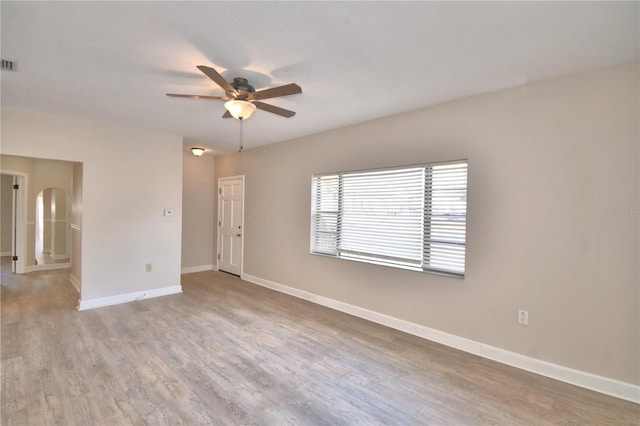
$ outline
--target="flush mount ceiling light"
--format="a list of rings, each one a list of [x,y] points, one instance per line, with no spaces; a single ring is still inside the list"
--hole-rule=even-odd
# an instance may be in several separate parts
[[[193,154],[197,157],[198,157],[202,156],[205,150],[204,148],[196,147],[192,147],[191,150]]]
[[[231,100],[224,104],[225,109],[236,119],[242,120],[250,118],[253,113],[256,109],[256,105],[248,101],[244,100]]]

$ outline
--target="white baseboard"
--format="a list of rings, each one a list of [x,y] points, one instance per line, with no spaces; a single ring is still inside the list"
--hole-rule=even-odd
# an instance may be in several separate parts
[[[74,275],[70,274],[69,280],[78,292],[80,294],[81,292],[80,287],[80,283],[79,281]]]
[[[214,266],[215,265],[208,264],[210,265],[204,265],[189,267],[185,267],[181,269],[181,274],[186,274],[200,272],[206,271],[217,270]]]
[[[280,284],[244,273],[242,279],[264,287],[296,297],[377,323],[463,351],[544,376],[598,392],[636,403],[640,403],[640,386],[616,380],[555,364],[447,333],[373,311],[309,292]]]
[[[71,267],[71,263],[62,263],[58,264],[41,264],[28,266],[25,268],[25,272],[30,272],[47,270],[66,269]]]
[[[61,260],[69,258],[70,257],[66,254],[55,254],[52,250],[51,255],[52,259],[55,260]]]
[[[181,285],[177,285],[168,287],[123,294],[100,298],[84,300],[79,300],[78,305],[78,310],[81,311],[135,301],[174,294],[182,293],[182,289]]]

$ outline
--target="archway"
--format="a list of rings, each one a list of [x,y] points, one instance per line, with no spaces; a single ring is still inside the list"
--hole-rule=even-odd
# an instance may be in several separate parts
[[[62,268],[70,266],[71,246],[71,231],[70,227],[71,203],[71,197],[65,189],[50,187],[40,191],[36,198],[35,239],[35,246],[36,264],[38,268]]]

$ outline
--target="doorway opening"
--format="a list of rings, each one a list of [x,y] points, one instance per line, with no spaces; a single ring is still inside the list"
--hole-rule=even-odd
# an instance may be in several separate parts
[[[81,251],[82,191],[83,163],[75,162],[0,154],[0,171],[2,175],[8,175],[15,181],[13,195],[14,209],[9,216],[2,208],[2,226],[7,226],[5,222],[10,215],[14,232],[1,232],[3,248],[12,237],[11,244],[15,244],[12,253],[6,253],[2,247],[2,254],[12,254],[2,258],[2,273],[9,272],[9,265],[16,266],[10,271],[19,274],[50,269],[69,269],[71,282],[80,293],[81,285]],[[2,191],[2,206],[12,201],[7,191]],[[17,257],[18,261],[11,261]]]
[[[36,213],[35,224],[35,262],[39,269],[58,269],[70,267],[71,231],[70,223],[71,217],[71,196],[65,189],[49,187],[42,190],[37,194],[35,209]]]
[[[2,258],[2,270],[10,268],[12,273],[24,273],[26,268],[26,244],[25,246],[26,239],[22,230],[25,223],[26,201],[26,187],[27,175],[19,172],[11,172],[3,170],[1,174],[0,197],[0,250]]]

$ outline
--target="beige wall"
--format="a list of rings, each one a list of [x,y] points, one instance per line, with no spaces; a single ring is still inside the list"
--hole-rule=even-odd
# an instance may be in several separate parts
[[[216,263],[214,256],[215,237],[214,232],[214,194],[216,190],[216,184],[214,178],[214,158],[211,152],[207,152],[199,158],[194,156],[190,149],[191,145],[185,143],[183,154],[182,206],[183,210],[182,235],[182,271],[187,272],[197,270],[211,269]]]
[[[83,165],[75,162],[73,170],[72,207],[71,205],[71,244],[70,253],[71,266],[71,280],[75,285],[80,286],[81,280],[82,250],[82,183]]]
[[[9,175],[1,175],[0,186],[0,252],[7,255],[12,254],[13,247],[12,246],[12,233],[13,203],[13,177]]]
[[[639,196],[638,66],[622,66],[530,84],[506,91],[474,97],[337,130],[216,158],[216,177],[246,174],[244,273],[541,360],[637,385],[640,377],[639,256]],[[467,259],[466,276],[463,280],[317,256],[309,255],[310,181],[313,173],[402,165],[467,158],[469,165]],[[529,310],[529,326],[517,325],[517,309]]]
[[[52,227],[51,248],[51,253],[54,259],[59,260],[68,258],[68,247],[70,238],[69,217],[69,207],[71,194],[58,188],[52,188],[51,206]]]
[[[182,176],[182,137],[55,114],[24,108],[2,106],[2,153],[16,156],[48,158],[82,163],[82,250],[81,305],[90,306],[94,303],[121,303],[127,301],[126,295],[131,293],[158,294],[179,289],[180,275]],[[175,216],[163,216],[164,208],[175,210]],[[153,272],[146,272],[146,263],[153,263]]]
[[[43,211],[42,210],[43,223],[42,252],[45,254],[51,254],[52,250],[52,236],[53,232],[52,219],[52,211],[51,207],[52,203],[52,197],[53,193],[51,188],[47,188],[41,191]],[[30,214],[28,219],[29,223],[33,220],[37,223],[37,212],[34,216],[35,219],[32,219]],[[35,230],[33,231],[37,234],[37,227],[34,226]],[[33,244],[30,240],[29,244]]]

